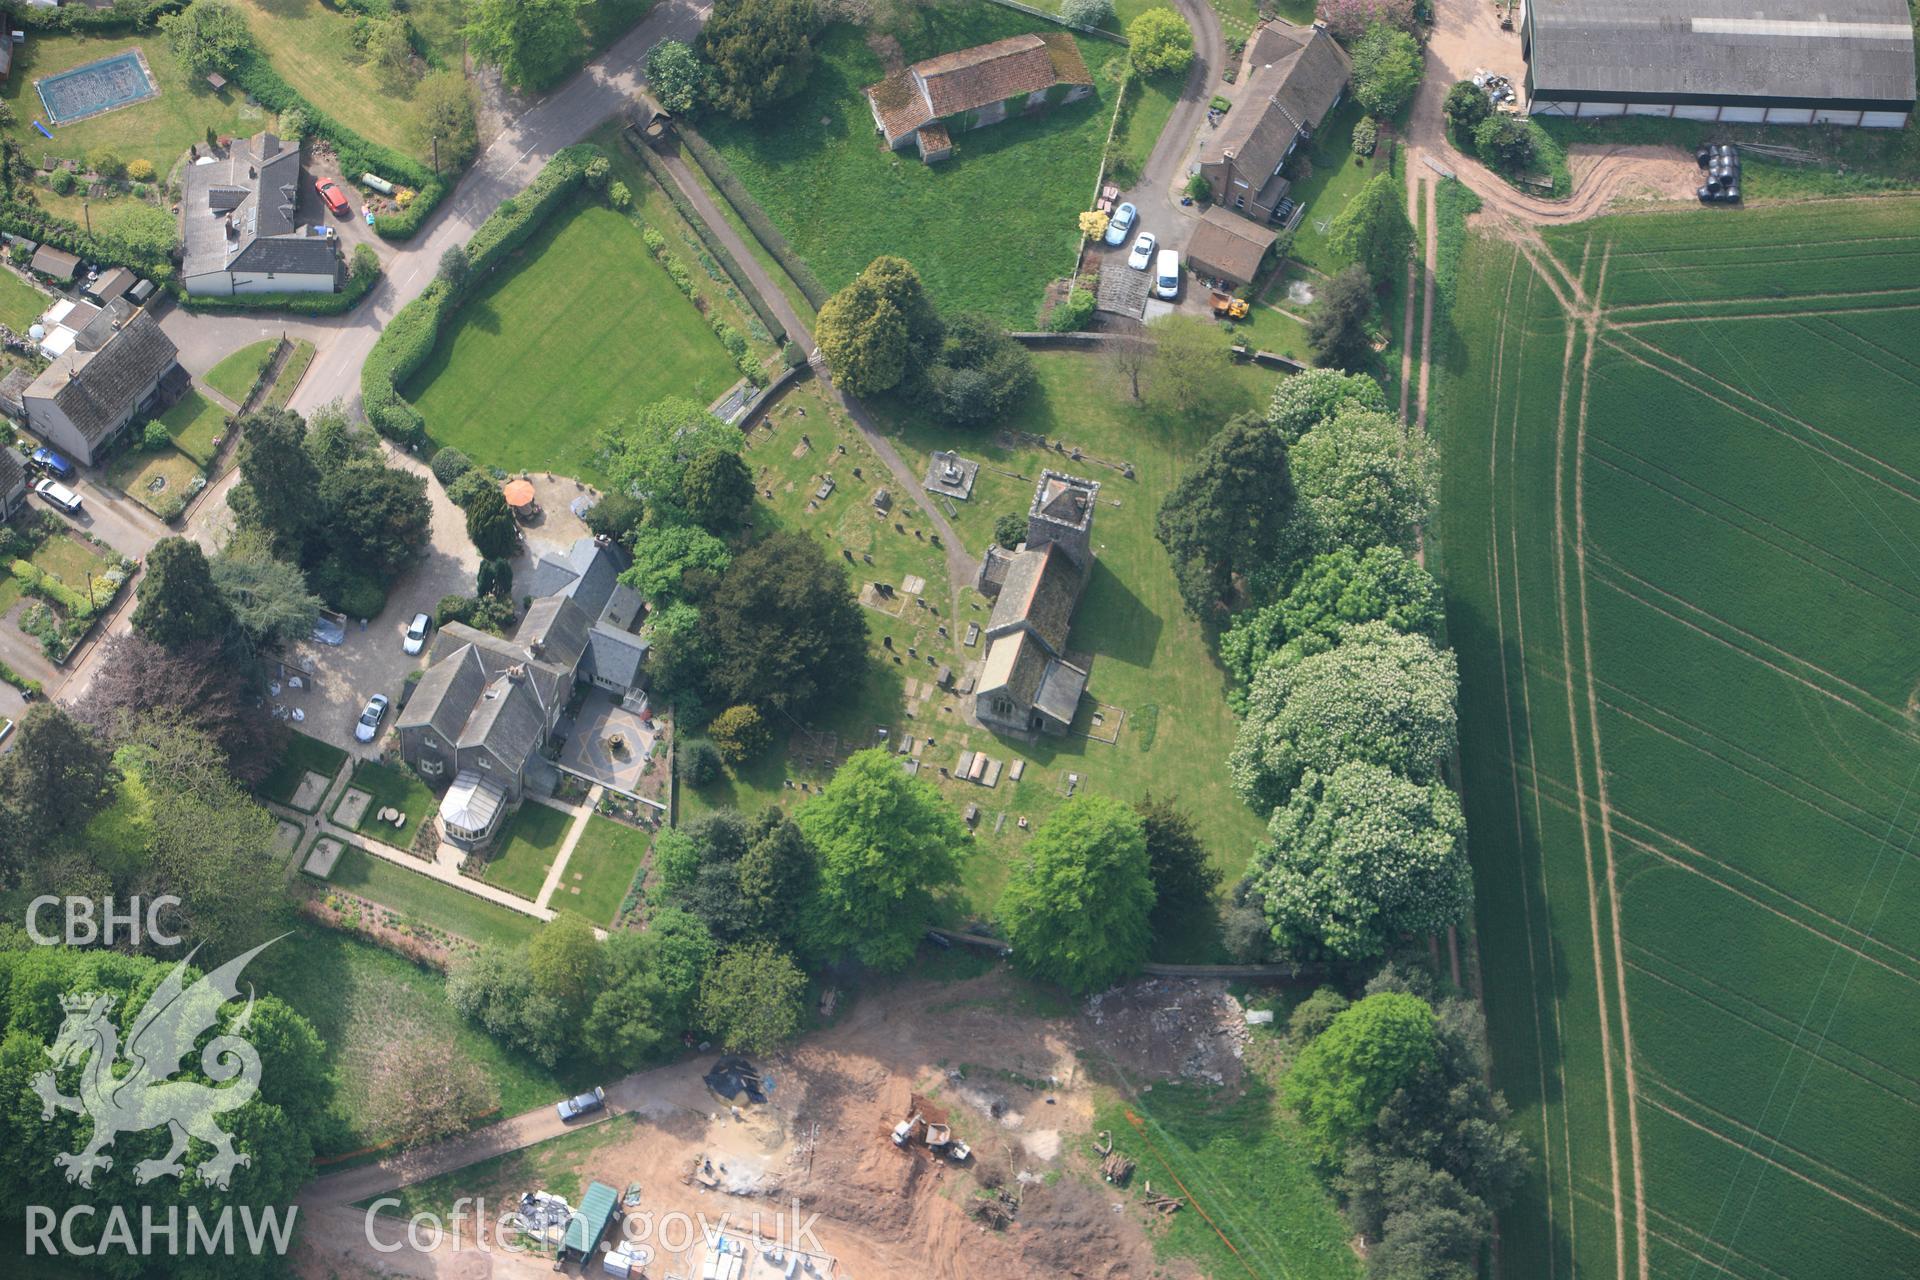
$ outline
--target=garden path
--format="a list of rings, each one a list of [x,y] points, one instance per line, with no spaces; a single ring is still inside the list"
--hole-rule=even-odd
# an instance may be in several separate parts
[[[571,856],[588,825],[604,792],[604,788],[596,783],[581,804],[573,809],[574,820],[557,852],[553,863],[535,899],[536,906],[547,909],[551,897],[559,888]],[[550,807],[561,807],[556,804]]]

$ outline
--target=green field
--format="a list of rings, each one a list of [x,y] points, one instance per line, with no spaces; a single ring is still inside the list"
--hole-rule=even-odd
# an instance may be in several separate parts
[[[353,46],[354,14],[314,0],[247,0],[245,7],[252,36],[275,70],[307,100],[319,105],[341,123],[368,140],[427,160],[429,151],[418,135],[419,114],[413,104],[413,78],[388,79],[369,56]],[[416,63],[415,76],[426,68]]]
[[[1506,1273],[1821,1279],[1911,1273],[1920,1231],[1920,1092],[1913,1011],[1920,979],[1920,877],[1901,875],[1920,827],[1914,628],[1920,620],[1920,449],[1912,406],[1920,381],[1920,199],[1615,217],[1546,231],[1546,254],[1475,236],[1465,243],[1435,422],[1446,467],[1438,541],[1451,639],[1461,659],[1463,778],[1473,839],[1480,953],[1497,1075],[1539,1157],[1534,1181],[1501,1225]]]
[[[914,262],[939,307],[985,311],[1019,328],[1032,323],[1046,283],[1073,270],[1079,238],[1076,219],[1091,199],[1111,118],[1123,50],[1104,41],[1082,38],[1079,46],[1097,87],[1089,99],[957,135],[951,159],[928,167],[914,151],[888,152],[880,143],[863,90],[885,74],[862,29],[836,22],[818,41],[819,58],[803,93],[779,111],[745,124],[716,119],[703,123],[704,134],[799,254],[829,290],[846,284],[877,255],[894,253]],[[1059,29],[1038,19],[984,3],[917,7],[904,14],[894,33],[908,62],[1027,31]],[[1145,127],[1159,106],[1145,101],[1137,113]]]
[[[573,821],[572,815],[543,804],[528,802],[523,804],[499,839],[481,874],[482,880],[531,901],[535,900]]]
[[[600,204],[582,204],[553,218],[521,250],[518,262],[503,268],[464,306],[405,392],[425,418],[435,444],[460,448],[477,462],[513,471],[535,469],[597,481],[602,478],[594,460],[600,430],[641,405],[674,394],[708,404],[739,378],[728,353],[645,246],[634,221]]]
[[[93,37],[35,32],[17,49],[10,77],[0,82],[0,100],[12,106],[16,121],[0,130],[18,142],[27,161],[42,167],[52,158],[80,158],[91,152],[110,149],[125,161],[146,157],[163,176],[191,143],[203,143],[209,126],[224,135],[244,135],[268,126],[272,116],[260,108],[246,106],[244,96],[232,85],[217,95],[200,79],[189,79],[172,53],[165,36],[155,30],[128,36]],[[157,97],[55,129],[52,142],[42,137],[31,125],[45,116],[33,82],[52,74],[103,58],[129,48],[141,49],[160,91]]]
[[[1188,1195],[1205,1214],[1182,1210],[1154,1240],[1157,1257],[1192,1259],[1211,1277],[1289,1277],[1293,1280],[1357,1280],[1363,1269],[1347,1243],[1351,1232],[1316,1174],[1293,1119],[1264,1082],[1250,1076],[1244,1091],[1211,1091],[1180,1082],[1162,1082],[1149,1093],[1128,1098],[1108,1097],[1098,1107],[1093,1128],[1112,1132],[1116,1148],[1136,1158],[1135,1195],[1144,1181],[1169,1194]]]
[[[438,802],[432,791],[407,766],[389,765],[363,759],[355,763],[348,788],[366,791],[371,797],[359,823],[348,829],[365,832],[387,843],[403,847],[410,844],[421,822],[436,813]],[[403,810],[407,818],[405,825],[397,830],[389,824],[379,822],[375,816],[383,806]],[[336,804],[334,822],[341,822]]]

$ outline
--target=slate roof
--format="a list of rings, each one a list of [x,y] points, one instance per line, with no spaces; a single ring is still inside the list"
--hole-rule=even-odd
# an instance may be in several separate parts
[[[187,166],[181,206],[181,233],[185,248],[182,275],[188,278],[232,270],[324,275],[337,270],[338,254],[333,241],[307,235],[296,219],[301,173],[299,142],[263,132],[230,147],[227,155]],[[235,234],[227,234],[230,221]]]
[[[622,567],[617,553],[610,544],[602,544],[595,537],[585,536],[576,540],[563,556],[544,552],[536,561],[527,592],[534,596],[566,596],[573,599],[591,620],[598,620],[614,597]]]
[[[577,667],[587,645],[587,633],[593,622],[574,600],[564,596],[545,596],[534,599],[514,633],[514,640],[525,649],[529,657],[571,671]]]
[[[989,596],[996,596],[1003,587],[1014,560],[1015,552],[993,545],[987,548],[976,581],[976,589]]]
[[[11,447],[0,449],[0,505],[14,495],[17,490],[24,488],[25,478],[25,467],[24,460],[18,452]]]
[[[1038,689],[1033,698],[1034,707],[1060,723],[1070,726],[1089,678],[1089,672],[1070,662],[1055,658],[1047,664]]]
[[[995,604],[987,629],[992,633],[1024,623],[1056,654],[1063,652],[1082,584],[1081,572],[1068,555],[1053,543],[1039,550],[1025,550],[1016,554]]]
[[[1903,0],[1831,0],[1812,7],[1775,0],[1686,0],[1677,7],[1666,0],[1537,0],[1528,7],[1531,36],[1530,80],[1535,98],[1576,98],[1582,91],[1673,100],[1676,96],[1877,103],[1896,110],[1908,109],[1916,99],[1912,16]]]
[[[637,634],[605,625],[596,625],[589,634],[586,657],[582,668],[590,676],[630,687],[637,683],[649,648],[648,642]]]
[[[486,686],[488,678],[486,668],[474,646],[462,643],[455,651],[434,661],[426,669],[396,721],[396,729],[430,727],[447,743],[457,742],[473,706]]]
[[[1351,59],[1326,30],[1274,21],[1257,32],[1248,61],[1251,69],[1235,108],[1207,140],[1200,157],[1203,164],[1217,164],[1229,159],[1247,181],[1263,183],[1279,165],[1301,130],[1314,130],[1331,110],[1351,75]]]
[[[518,677],[504,672],[491,681],[474,704],[456,745],[463,749],[484,748],[504,763],[516,766],[538,750],[545,732],[545,713],[530,674]]]
[[[104,304],[112,302],[130,289],[137,279],[135,273],[123,266],[113,268],[86,286],[85,292],[99,303]]]
[[[1204,274],[1219,275],[1243,284],[1251,283],[1267,250],[1276,238],[1275,232],[1216,206],[1209,206],[1188,241],[1187,256],[1194,269]]]
[[[1056,523],[1079,529],[1090,523],[1097,484],[1048,470],[1043,473],[1042,482],[1036,494],[1033,511]]]
[[[1028,632],[1020,631],[998,637],[989,645],[976,692],[977,704],[989,704],[996,696],[1009,697],[1022,712],[1033,705],[1050,661],[1044,647]]]
[[[1056,84],[1091,85],[1091,77],[1072,37],[1064,32],[1025,34],[935,56],[893,73],[867,90],[889,138],[896,138],[937,120],[1049,88]]]
[[[177,362],[177,350],[150,313],[141,311],[97,351],[68,350],[38,376],[28,395],[51,398],[91,445],[96,443],[125,420],[142,394]]]

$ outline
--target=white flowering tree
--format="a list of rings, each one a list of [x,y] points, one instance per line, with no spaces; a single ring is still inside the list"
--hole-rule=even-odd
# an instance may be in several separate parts
[[[1433,933],[1463,921],[1472,903],[1472,883],[1464,849],[1465,824],[1457,797],[1440,781],[1417,783],[1376,764],[1349,762],[1326,774],[1310,774],[1270,820],[1271,843],[1257,853],[1250,873],[1253,895],[1265,911],[1276,944],[1295,953],[1320,949],[1342,959],[1357,960],[1382,954],[1397,935]]]
[[[1388,404],[1381,385],[1368,375],[1346,373],[1336,369],[1313,369],[1281,379],[1271,400],[1267,416],[1268,423],[1278,429],[1289,445],[1296,443],[1312,428],[1347,406],[1387,413]]]
[[[1389,414],[1348,407],[1308,430],[1290,452],[1292,474],[1302,521],[1314,551],[1328,551],[1344,546],[1358,549],[1374,545],[1410,546],[1435,501],[1434,451],[1424,435],[1409,432]]]
[[[1247,802],[1262,813],[1284,803],[1306,773],[1329,773],[1350,760],[1383,766],[1421,783],[1431,779],[1440,759],[1451,754],[1456,744],[1457,664],[1451,652],[1439,650],[1425,636],[1402,634],[1383,621],[1342,628],[1334,648],[1296,659],[1283,651],[1261,668],[1248,695],[1248,712],[1228,761],[1232,783]]]

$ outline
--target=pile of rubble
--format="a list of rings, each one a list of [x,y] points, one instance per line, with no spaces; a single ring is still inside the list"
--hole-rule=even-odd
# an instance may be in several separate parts
[[[1166,1078],[1179,1078],[1221,1086],[1237,1080],[1249,1036],[1244,1008],[1220,980],[1160,978],[1138,981],[1089,997],[1083,1007],[1084,1016],[1098,1032],[1102,1045],[1119,1055],[1131,1068]]]

